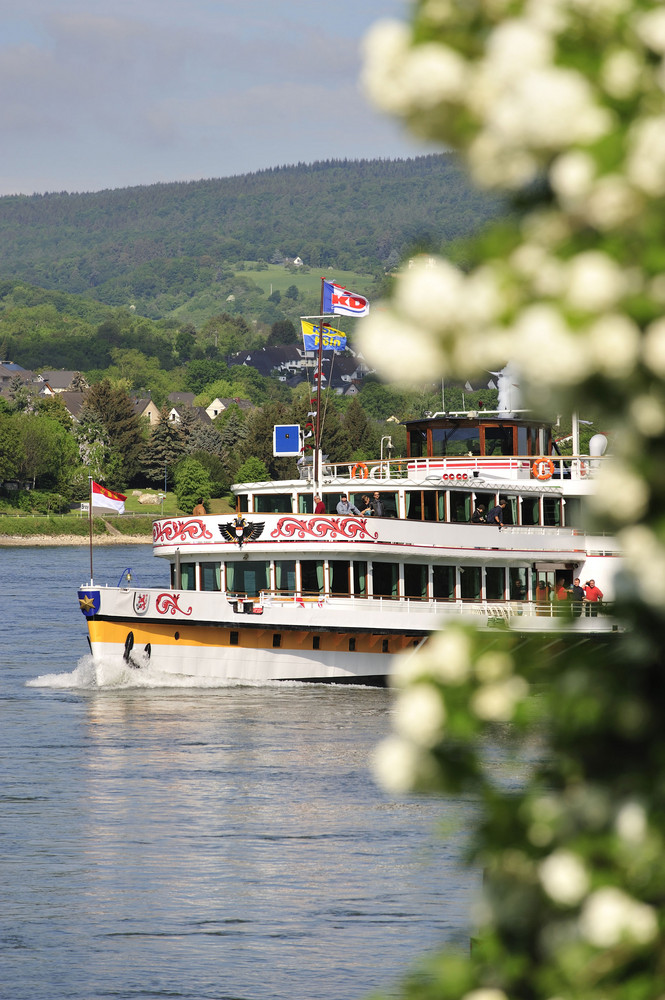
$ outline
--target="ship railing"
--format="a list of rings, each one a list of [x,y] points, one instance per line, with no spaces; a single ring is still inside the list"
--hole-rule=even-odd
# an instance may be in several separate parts
[[[325,480],[343,482],[353,479],[388,480],[414,479],[434,485],[470,484],[473,480],[500,475],[507,480],[532,481],[534,485],[552,481],[556,483],[562,480],[577,481],[594,477],[603,462],[608,459],[584,455],[562,456],[450,456],[384,460],[350,463],[324,463],[321,470]]]
[[[516,599],[500,600],[486,600],[458,599],[452,600],[398,596],[337,594],[326,594],[303,591],[283,591],[266,589],[261,591],[258,597],[244,597],[246,602],[257,602],[265,606],[313,606],[333,608],[348,608],[350,604],[362,604],[365,608],[393,614],[406,614],[416,612],[455,614],[461,616],[481,616],[496,620],[507,620],[514,617],[534,617],[557,618],[584,617],[611,614],[613,606],[604,601],[594,605],[587,602],[561,602],[551,601],[539,602]]]

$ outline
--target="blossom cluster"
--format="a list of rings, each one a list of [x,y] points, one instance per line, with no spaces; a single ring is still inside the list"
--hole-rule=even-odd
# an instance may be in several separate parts
[[[388,380],[413,383],[431,381],[433,375],[464,380],[510,364],[516,368],[524,402],[552,413],[578,408],[581,399],[613,435],[618,464],[599,493],[598,514],[613,529],[646,519],[654,506],[653,487],[645,484],[652,470],[643,458],[665,432],[665,259],[660,251],[665,232],[659,201],[665,193],[665,6],[644,0],[420,0],[412,29],[393,20],[378,23],[366,38],[363,80],[367,93],[382,108],[405,119],[417,133],[435,138],[464,156],[474,179],[483,186],[521,192],[530,184],[532,207],[519,216],[501,254],[489,253],[466,271],[439,256],[417,258],[395,278],[394,296],[359,326],[362,351]],[[652,602],[665,600],[665,524],[644,525],[655,568],[647,585],[640,581],[646,535],[629,535],[626,551],[639,596]],[[616,503],[617,485],[626,502]]]

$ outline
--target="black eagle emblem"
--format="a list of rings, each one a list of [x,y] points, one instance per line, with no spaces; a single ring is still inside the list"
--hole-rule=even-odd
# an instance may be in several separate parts
[[[219,523],[218,526],[223,537],[229,541],[236,541],[241,548],[245,541],[254,540],[260,537],[265,526],[265,522],[248,523],[242,516],[236,516],[234,520],[225,524]]]

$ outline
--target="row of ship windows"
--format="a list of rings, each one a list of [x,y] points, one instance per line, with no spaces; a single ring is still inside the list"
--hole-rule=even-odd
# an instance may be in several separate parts
[[[198,590],[256,597],[262,592],[289,595],[379,597],[450,601],[459,600],[534,600],[537,583],[542,579],[553,587],[555,579],[572,577],[572,570],[537,571],[533,566],[502,566],[422,564],[384,561],[330,560],[293,560],[221,562],[183,562],[171,565],[171,586],[177,590]]]
[[[507,503],[503,517],[505,525],[582,527],[580,498],[536,495],[507,495],[487,491],[435,490],[425,489],[399,492],[378,491],[387,517],[402,517],[406,519],[461,523],[469,521],[475,508],[482,504],[487,511],[505,497]],[[238,506],[241,513],[263,513],[293,513],[296,508],[299,514],[313,514],[313,494],[297,494],[255,494],[251,504],[247,495],[238,496]],[[374,495],[375,489],[365,489],[348,494],[350,502],[361,511],[367,506],[362,497]],[[342,493],[323,493],[323,499],[327,514],[334,514]]]

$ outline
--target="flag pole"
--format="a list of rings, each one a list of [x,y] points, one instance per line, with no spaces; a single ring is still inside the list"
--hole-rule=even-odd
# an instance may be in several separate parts
[[[90,586],[93,586],[93,550],[92,539],[93,535],[92,516],[92,476],[89,476],[89,549],[90,571]]]
[[[320,447],[322,427],[321,420],[321,382],[324,327],[323,319],[321,319],[319,329],[319,339],[317,365],[316,419],[315,426],[315,444],[313,460],[313,476],[315,489],[319,489],[320,461]],[[324,297],[324,283],[325,279],[322,275],[321,280],[320,313],[323,317]]]

